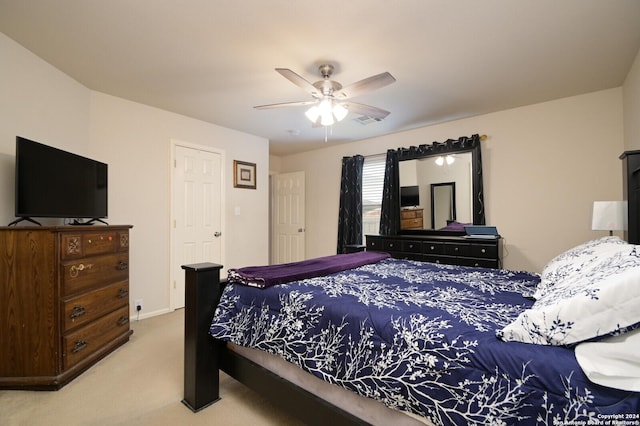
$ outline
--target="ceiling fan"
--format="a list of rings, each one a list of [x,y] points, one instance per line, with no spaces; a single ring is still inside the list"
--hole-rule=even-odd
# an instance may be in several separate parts
[[[346,117],[349,111],[376,119],[384,119],[391,112],[376,107],[354,102],[349,99],[383,87],[396,81],[394,77],[388,72],[378,74],[344,87],[338,82],[331,79],[335,67],[330,64],[321,64],[318,69],[323,79],[312,84],[296,73],[286,68],[275,68],[276,71],[289,80],[309,93],[315,99],[310,101],[288,102],[255,106],[256,109],[266,109],[297,106],[312,105],[305,114],[315,125],[330,126]]]

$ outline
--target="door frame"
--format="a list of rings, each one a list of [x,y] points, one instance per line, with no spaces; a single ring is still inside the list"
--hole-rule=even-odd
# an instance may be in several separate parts
[[[176,310],[175,306],[174,287],[175,278],[173,265],[175,260],[174,256],[175,230],[175,196],[174,192],[175,168],[175,148],[179,146],[184,148],[208,152],[220,155],[220,186],[220,197],[221,195],[220,206],[221,233],[220,240],[221,247],[220,256],[221,256],[220,263],[224,266],[226,253],[225,246],[226,225],[225,214],[226,207],[225,184],[226,165],[225,158],[225,151],[220,149],[204,145],[200,145],[171,138],[169,145],[170,190],[170,210],[169,215],[170,219],[169,224],[169,276],[168,288],[169,294],[169,310],[172,311]]]

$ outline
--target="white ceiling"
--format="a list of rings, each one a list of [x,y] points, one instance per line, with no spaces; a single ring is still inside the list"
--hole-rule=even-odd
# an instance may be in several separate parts
[[[332,127],[328,144],[343,143],[441,122],[614,87],[621,86],[640,47],[640,0],[321,0],[0,0],[0,31],[89,88],[270,139],[270,153],[278,155],[324,147],[325,129],[312,128],[301,107],[255,111],[255,105],[311,99],[310,95],[273,70],[287,67],[311,82],[318,80],[317,66],[327,61],[335,65],[334,79],[346,85],[387,70],[398,82],[354,99],[392,112],[384,121],[363,125],[356,122],[353,114]]]

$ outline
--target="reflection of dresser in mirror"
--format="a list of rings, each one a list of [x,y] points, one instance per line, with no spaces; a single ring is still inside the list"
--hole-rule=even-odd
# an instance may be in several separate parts
[[[423,209],[419,208],[412,209],[405,209],[401,210],[401,230],[418,229],[423,229]]]

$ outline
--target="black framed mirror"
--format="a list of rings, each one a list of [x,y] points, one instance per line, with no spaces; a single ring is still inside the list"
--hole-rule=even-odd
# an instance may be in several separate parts
[[[464,234],[464,224],[485,225],[485,214],[480,143],[481,138],[478,134],[462,138],[398,149],[399,185],[398,192],[407,187],[418,188],[418,203],[400,203],[400,217],[422,217],[422,226],[415,226],[415,219],[411,228],[404,227],[401,219],[400,234],[460,235]],[[433,203],[432,188],[449,188],[448,197],[453,197],[448,205]],[[442,215],[450,217],[443,222]],[[455,188],[455,195],[452,194],[451,188]],[[443,189],[443,199],[447,198]]]

